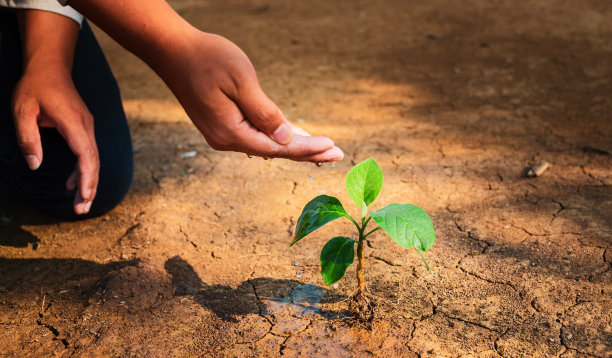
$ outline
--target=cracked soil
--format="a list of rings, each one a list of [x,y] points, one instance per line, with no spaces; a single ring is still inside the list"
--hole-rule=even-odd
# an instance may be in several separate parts
[[[393,357],[612,357],[612,4],[609,0],[373,1],[171,0],[175,9],[199,28],[229,37],[245,50],[257,68],[262,87],[292,121],[312,133],[331,136],[347,157],[334,167],[256,158],[210,150],[166,87],[141,62],[97,30],[97,34],[119,82],[134,141],[136,169],[133,188],[122,204],[105,216],[80,222],[56,222],[9,201],[2,201],[0,228],[0,356],[264,357],[268,356]],[[337,286],[325,287],[320,276],[319,251],[329,237],[353,233],[350,222],[333,222],[289,249],[291,232],[304,204],[321,192],[339,197],[352,214],[356,214],[344,189],[344,177],[352,164],[373,156],[382,166],[386,181],[373,209],[395,202],[419,204],[432,216],[438,241],[426,255],[432,268],[426,272],[416,253],[402,249],[380,231],[367,239],[365,275],[371,292],[377,298],[376,317],[371,329],[343,320],[348,295],[355,291],[354,266]],[[538,178],[525,178],[525,169],[543,159],[552,166]],[[195,158],[180,158],[187,151],[197,151]]]

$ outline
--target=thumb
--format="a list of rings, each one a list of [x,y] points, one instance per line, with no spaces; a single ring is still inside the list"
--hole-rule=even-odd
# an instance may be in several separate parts
[[[290,124],[286,119],[279,108],[265,94],[257,82],[239,91],[236,101],[238,106],[252,125],[267,135],[279,144],[288,144],[292,139],[292,128]]]
[[[14,119],[18,143],[28,165],[31,170],[37,170],[41,164],[43,155],[39,130],[37,120],[39,112],[39,108],[37,104],[32,104],[28,105],[23,105],[15,109],[14,114]]]

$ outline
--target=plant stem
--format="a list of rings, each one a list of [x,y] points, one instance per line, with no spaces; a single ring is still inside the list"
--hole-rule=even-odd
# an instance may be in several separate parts
[[[362,229],[356,221],[349,215],[348,218],[352,221],[359,231],[363,230]]]
[[[364,281],[363,270],[364,263],[363,256],[363,245],[366,235],[364,235],[365,229],[371,218],[366,219],[362,217],[362,226],[358,230],[359,234],[359,238],[357,251],[358,261],[357,265],[356,274],[358,282],[358,293],[364,294],[366,290],[365,279]]]
[[[364,239],[368,237],[370,235],[376,231],[381,229],[381,227],[379,226],[369,232],[363,236]]]
[[[363,236],[361,232],[360,231],[360,236],[358,244],[357,252],[358,260],[356,272],[358,282],[359,292],[364,293],[366,289],[365,281],[363,275]]]

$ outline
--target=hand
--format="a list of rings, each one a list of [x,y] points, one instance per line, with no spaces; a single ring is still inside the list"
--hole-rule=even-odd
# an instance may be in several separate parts
[[[30,169],[35,170],[41,165],[43,158],[39,127],[55,127],[64,138],[70,148],[77,158],[77,163],[74,171],[67,180],[66,187],[70,190],[79,187],[74,200],[74,209],[77,214],[84,214],[88,212],[95,197],[98,182],[99,168],[99,160],[97,146],[95,140],[93,118],[77,92],[68,71],[61,69],[53,69],[47,68],[36,70],[29,66],[15,88],[13,95],[13,106],[15,126],[19,145]]]
[[[173,91],[191,119],[213,149],[226,151],[231,150],[264,157],[277,157],[301,161],[324,162],[341,160],[344,154],[329,138],[312,136],[288,122],[279,109],[264,93],[259,85],[255,71],[247,56],[235,45],[223,37],[202,32],[194,29],[191,33],[190,47],[185,51],[178,51],[172,54],[174,60],[170,61],[163,60],[152,65]]]
[[[329,138],[308,136],[295,130],[272,101],[265,96],[258,83],[254,69],[246,55],[235,45],[222,37],[197,30],[177,14],[165,0],[134,0],[121,2],[121,6],[105,0],[68,0],[70,5],[91,20],[127,49],[147,63],[166,83],[174,93],[193,122],[213,148],[220,150],[232,150],[267,157],[280,157],[294,160],[320,162],[342,160],[343,153]]]

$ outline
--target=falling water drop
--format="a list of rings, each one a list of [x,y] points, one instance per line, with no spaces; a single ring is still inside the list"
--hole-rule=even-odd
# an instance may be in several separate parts
[[[297,278],[302,278],[303,274],[302,272],[298,272],[297,274]]]
[[[320,167],[324,164],[322,162],[318,162],[315,164],[319,167]]]
[[[331,164],[331,167],[334,168],[336,167],[336,163],[335,162]]]

